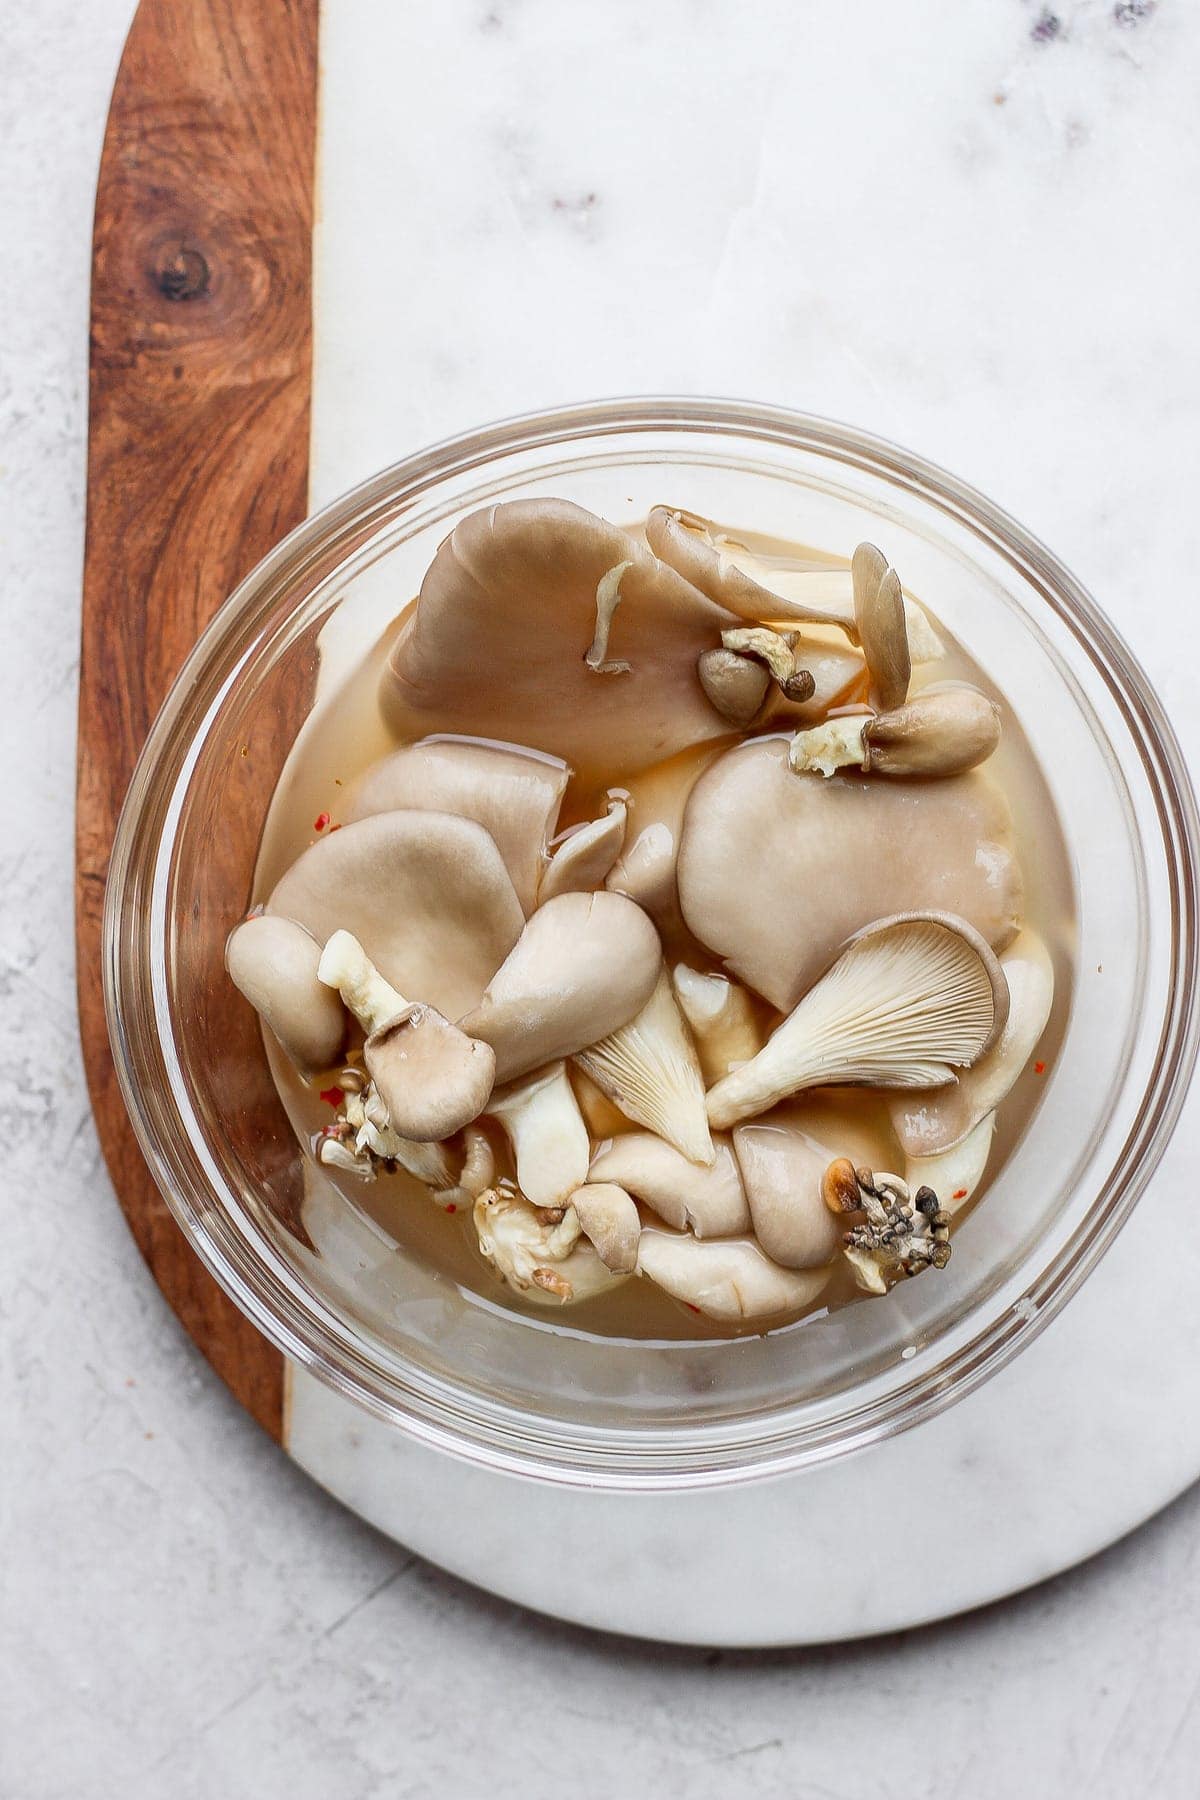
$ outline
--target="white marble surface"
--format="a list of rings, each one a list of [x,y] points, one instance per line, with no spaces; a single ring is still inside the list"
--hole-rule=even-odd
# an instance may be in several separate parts
[[[328,1502],[244,1419],[183,1340],[126,1237],[94,1145],[75,1036],[70,947],[70,810],[85,391],[87,239],[95,159],[128,0],[91,0],[84,39],[77,6],[8,3],[0,84],[0,587],[11,657],[0,730],[4,771],[0,1087],[8,1150],[0,1192],[0,1795],[17,1800],[102,1795],[458,1796],[575,1793],[1005,1800],[1012,1794],[1191,1797],[1200,1747],[1200,1503],[1194,1490],[1138,1535],[1071,1575],[967,1620],[845,1649],[781,1654],[665,1652],[549,1624],[435,1573]],[[846,0],[846,4],[551,7],[547,0],[468,6],[380,7],[422,51],[422,82],[402,99],[412,138],[396,169],[394,232],[417,246],[404,290],[384,296],[412,350],[378,439],[334,446],[316,469],[360,472],[477,418],[592,391],[677,387],[757,393],[867,423],[956,468],[1053,542],[1123,623],[1192,741],[1189,665],[1163,631],[1153,598],[1186,579],[1200,541],[1194,486],[1197,260],[1189,218],[1200,148],[1193,101],[1200,18],[1173,0],[1124,25],[1106,2],[1060,4],[1057,36],[1020,0]],[[621,151],[649,90],[663,107],[660,161],[635,170]],[[678,315],[649,317],[637,290],[647,268],[680,298]],[[371,381],[349,337],[321,382]],[[937,1716],[927,1734],[895,1730],[914,1696]],[[759,26],[749,49],[737,49],[732,23],[752,9]],[[1029,1504],[1057,1510],[1053,1464]],[[795,261],[784,288],[758,277]]]

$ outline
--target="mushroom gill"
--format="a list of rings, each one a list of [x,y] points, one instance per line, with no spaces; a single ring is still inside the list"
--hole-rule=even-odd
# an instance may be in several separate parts
[[[691,744],[726,733],[729,727],[707,700],[697,675],[697,660],[737,618],[709,600],[625,531],[564,500],[530,499],[495,505],[469,515],[443,541],[422,583],[418,604],[401,621],[380,688],[383,713],[398,737],[410,738],[434,731],[506,737],[516,716],[529,743],[585,771],[603,763],[611,775],[614,746],[621,772],[633,771]],[[624,672],[606,672],[585,660],[596,639],[599,613],[617,600],[601,654],[603,668],[626,663]],[[617,595],[605,584],[622,563]]]
[[[628,1118],[651,1129],[695,1163],[710,1164],[714,1153],[705,1112],[704,1086],[696,1051],[676,1003],[669,976],[663,970],[645,1007],[629,1023],[576,1053],[576,1062]]]
[[[723,754],[700,776],[687,803],[677,867],[678,892],[684,919],[695,936],[744,982],[782,1011],[789,1011],[853,933],[880,917],[908,911],[939,911],[961,917],[998,950],[1013,940],[1023,905],[1020,872],[1011,847],[1011,824],[1006,801],[984,775],[972,773],[936,781],[895,779],[884,784],[836,774],[827,780],[797,778],[788,768],[786,740],[771,738],[751,741]]]
[[[1047,946],[1033,930],[1026,928],[999,958],[1011,999],[1005,1024],[994,1045],[945,1092],[893,1100],[891,1107],[894,1129],[906,1154],[913,1158],[936,1156],[960,1143],[1004,1100],[1026,1067],[1047,1025],[1054,995],[1054,968]]]
[[[973,1064],[997,1037],[1007,1015],[1008,991],[999,963],[982,938],[962,920],[927,913],[877,921],[852,940],[832,966],[774,1032],[756,1058],[733,1071],[708,1092],[707,1106],[710,1123],[719,1129],[764,1112],[789,1095],[817,1086],[842,1084],[924,1089],[952,1082],[956,1068]]]
[[[480,824],[494,840],[526,915],[533,911],[560,805],[571,771],[562,761],[521,747],[450,738],[432,738],[395,750],[367,768],[350,792],[342,812],[344,823],[403,808],[452,814]]]
[[[268,914],[295,920],[322,944],[338,929],[350,931],[385,978],[405,996],[433,1006],[450,1020],[477,1004],[489,980],[519,938],[525,921],[520,902],[494,841],[479,824],[442,813],[404,809],[364,818],[322,838],[305,850],[277,884],[267,903]]]

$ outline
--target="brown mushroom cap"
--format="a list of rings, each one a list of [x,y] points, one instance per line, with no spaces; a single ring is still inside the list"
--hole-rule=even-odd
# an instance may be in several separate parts
[[[465,1035],[433,1008],[416,1004],[369,1036],[364,1047],[365,1064],[388,1111],[390,1128],[400,1136],[419,1142],[441,1142],[479,1116],[487,1104],[494,1082],[495,1058],[490,1047]]]
[[[753,741],[724,754],[700,777],[687,804],[677,870],[681,908],[690,930],[737,975],[779,1009],[788,1012],[831,963],[849,937],[878,918],[902,912],[935,911],[961,916],[995,949],[1009,943],[1019,926],[1022,898],[1020,871],[1011,849],[1011,823],[1005,799],[981,774],[970,773],[937,781],[894,779],[885,783],[846,774],[818,780],[789,771],[786,741],[773,738]]]
[[[496,845],[480,824],[439,813],[405,809],[364,818],[310,845],[280,880],[269,899],[267,913],[295,920],[323,944],[339,928],[352,932],[385,979],[409,999],[431,1005],[453,1020],[477,1003],[490,978],[517,941],[525,921],[521,906]]]
[[[381,687],[382,710],[398,736],[409,738],[434,731],[507,736],[514,716],[521,718],[523,740],[588,772],[601,763],[610,766],[617,745],[622,771],[631,771],[729,729],[706,699],[695,667],[701,653],[719,642],[720,630],[736,622],[627,533],[566,500],[532,499],[491,506],[462,519],[440,547],[422,584],[418,604],[401,623]],[[605,662],[629,664],[625,672],[602,672],[584,662],[597,628],[597,588],[621,563],[620,598],[609,633]]]
[[[256,1009],[293,1061],[305,1072],[328,1068],[336,1060],[345,1036],[346,1017],[339,998],[317,978],[321,947],[303,927],[289,919],[259,913],[237,926],[228,938],[225,955],[226,967],[232,981]]]
[[[479,823],[495,841],[526,915],[533,911],[562,797],[571,770],[558,759],[517,747],[447,738],[433,738],[398,749],[370,766],[355,784],[341,813],[345,822],[400,809],[442,812]]]
[[[596,1182],[577,1188],[571,1197],[570,1205],[574,1206],[584,1234],[594,1246],[607,1268],[621,1273],[632,1273],[636,1267],[638,1242],[641,1234],[641,1221],[635,1204],[627,1192],[615,1184]]]
[[[661,966],[661,948],[656,930],[642,911],[623,896],[602,892],[594,894],[568,893],[553,898],[532,915],[513,950],[493,976],[477,1006],[458,1020],[462,1030],[491,1044],[496,1054],[497,1080],[507,1082],[541,1065],[570,1056],[623,1027],[640,1011],[654,989]]]

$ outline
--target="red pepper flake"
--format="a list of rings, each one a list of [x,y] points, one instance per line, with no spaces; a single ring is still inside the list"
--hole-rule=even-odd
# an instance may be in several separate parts
[[[342,824],[339,822],[331,825],[329,829],[331,834],[336,831],[342,829]]]
[[[314,822],[313,829],[317,832],[325,831],[329,827],[331,820],[330,814],[326,811],[322,811],[317,817]]]
[[[328,1089],[320,1091],[319,1097],[324,1103],[336,1109],[340,1107],[345,1098],[344,1090],[336,1085]]]
[[[952,1198],[956,1200],[960,1200],[966,1198],[967,1194],[967,1188],[960,1188],[953,1193]]]
[[[1046,1069],[1046,1065],[1044,1061],[1036,1061],[1034,1065],[1034,1073],[1039,1076],[1044,1074]]]
[[[692,1303],[684,1302],[684,1303],[688,1310],[695,1314],[699,1315],[701,1310],[698,1306],[693,1305]]]
[[[454,1214],[458,1211],[456,1203],[450,1203],[446,1205],[445,1210],[447,1214]]]

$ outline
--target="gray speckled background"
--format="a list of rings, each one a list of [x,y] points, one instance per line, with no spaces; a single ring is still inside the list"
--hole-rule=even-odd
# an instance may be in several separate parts
[[[844,1649],[766,1655],[660,1650],[555,1626],[462,1587],[366,1529],[310,1485],[238,1410],[187,1343],[143,1268],[112,1200],[90,1120],[77,1043],[72,974],[71,825],[84,451],[88,257],[93,184],[107,100],[131,0],[6,0],[0,78],[0,596],[5,618],[0,951],[0,1112],[6,1144],[0,1210],[0,1798],[288,1796],[288,1800],[606,1794],[807,1800],[1003,1800],[1014,1793],[1109,1800],[1192,1797],[1200,1751],[1200,1499],[1195,1490],[1132,1539],[1070,1576],[962,1622]],[[1030,33],[1042,24],[1037,9],[997,0]],[[1200,32],[1193,18],[1180,52],[1197,60]],[[929,1709],[927,1727],[909,1727],[914,1701]],[[1055,1505],[1054,1469],[1046,1469],[1046,1507]]]

